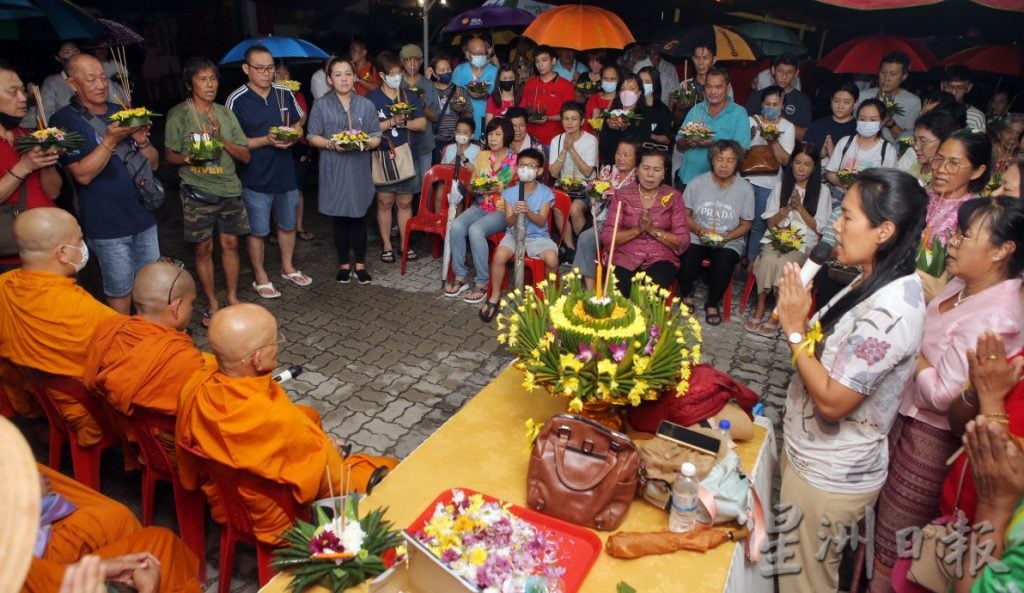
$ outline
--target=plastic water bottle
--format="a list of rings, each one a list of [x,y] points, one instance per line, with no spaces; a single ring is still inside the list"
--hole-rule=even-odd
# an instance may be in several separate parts
[[[691,463],[682,463],[680,474],[673,485],[671,501],[669,524],[669,531],[679,533],[688,532],[694,530],[699,503],[698,494],[698,484],[696,478],[696,467]]]
[[[726,419],[720,419],[718,425],[719,437],[723,446],[727,447],[729,449],[735,449],[736,446],[731,437],[731,422]]]

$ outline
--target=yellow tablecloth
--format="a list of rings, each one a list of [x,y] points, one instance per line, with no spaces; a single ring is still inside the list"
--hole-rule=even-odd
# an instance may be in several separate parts
[[[399,527],[408,526],[441,491],[454,487],[467,487],[522,506],[526,503],[525,483],[529,456],[525,435],[525,422],[529,417],[539,422],[565,410],[567,399],[550,395],[539,389],[528,395],[522,387],[522,373],[510,366],[468,403],[396,468],[361,505],[361,511],[386,505],[389,509],[387,517]],[[624,580],[642,593],[720,593],[725,589],[737,544],[725,544],[705,554],[682,552],[630,560],[616,560],[602,551],[580,590],[584,593],[612,593],[615,583]],[[655,531],[667,528],[667,514],[638,499],[632,506],[621,531]],[[737,445],[737,452],[746,470],[751,471],[767,433],[763,426],[755,425],[755,439]],[[283,593],[288,582],[287,575],[278,575],[261,589],[261,593]],[[597,532],[603,543],[611,533]],[[310,593],[325,593],[325,589],[313,588]],[[351,591],[366,591],[366,585]]]

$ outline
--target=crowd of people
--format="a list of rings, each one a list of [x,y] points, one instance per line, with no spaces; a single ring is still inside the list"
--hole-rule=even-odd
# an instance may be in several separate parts
[[[0,62],[0,199],[24,211],[12,223],[16,248],[0,281],[0,353],[16,386],[19,366],[81,379],[127,418],[140,405],[178,418],[171,444],[188,485],[211,487],[179,445],[292,485],[298,502],[307,502],[336,488],[318,468],[345,463],[363,470],[356,485],[365,490],[394,460],[340,455],[313,412],[292,404],[271,377],[283,339],[271,314],[239,297],[243,235],[258,299],[280,298],[275,281],[303,289],[315,281],[295,266],[295,242],[302,237],[304,171],[292,151],[303,144],[318,153],[317,210],[331,220],[339,283],[369,283],[367,213],[374,212],[382,264],[419,259],[405,235],[417,201],[441,212],[449,198],[422,184],[429,169],[440,163],[471,174],[450,229],[451,272],[442,295],[478,305],[482,321],[494,319],[518,239],[549,275],[570,264],[593,286],[598,261],[613,267],[617,290],[627,295],[634,275],[642,272],[693,308],[697,281],[706,272],[705,323],[723,323],[723,298],[739,268],[757,292],[744,330],[790,343],[796,372],[787,392],[781,500],[797,504],[803,515],[796,552],[802,573],[780,577],[784,591],[836,591],[839,553],[819,554],[819,525],[849,525],[878,504],[877,543],[871,591],[888,592],[898,569],[897,533],[924,525],[949,506],[947,459],[966,441],[973,491],[958,494],[960,509],[997,527],[987,537],[1019,580],[1024,563],[1019,512],[1022,457],[1013,435],[1024,434],[1024,415],[1019,411],[1024,323],[1022,296],[1024,205],[1020,200],[1024,115],[1010,111],[1011,97],[996,92],[985,113],[967,102],[974,76],[966,68],[950,67],[939,88],[919,95],[907,88],[910,60],[899,51],[881,58],[876,87],[840,81],[831,89],[830,112],[816,119],[795,57],[782,54],[756,80],[745,107],[736,102],[729,70],[716,62],[710,42],[692,48],[692,77],[683,80],[655,43],[614,57],[603,50],[584,54],[520,41],[503,62],[484,38],[470,36],[458,57],[435,53],[425,65],[422,48],[412,44],[372,57],[361,40],[317,70],[309,84],[312,102],[289,86],[286,68],[266,47],[251,46],[241,67],[247,81],[218,104],[220,68],[203,57],[187,61],[181,74],[189,97],[166,115],[163,155],[179,174],[185,242],[192,245],[212,355],[200,353],[182,331],[190,321],[198,289],[184,264],[161,261],[155,214],[143,201],[139,174],[160,166],[149,126],[127,127],[105,121],[119,109],[103,62],[90,55],[60,52],[68,94],[52,107],[51,124],[82,135],[82,146],[62,153],[14,149],[28,105],[16,68]],[[97,425],[78,403],[53,397],[81,443],[97,442]],[[105,306],[74,283],[92,252],[100,262]],[[832,261],[807,288],[798,269],[819,242],[833,247]],[[221,140],[224,152],[215,160],[196,160],[188,144],[200,132]],[[989,591],[1004,577],[987,569],[956,580],[957,591]],[[140,394],[140,382],[123,374],[144,371],[176,398],[157,402]],[[76,216],[52,207],[66,182],[75,189]],[[249,501],[265,521],[258,532],[269,539],[285,520]],[[226,287],[223,309],[214,280],[215,233]],[[278,244],[279,278],[267,273],[266,240]],[[20,414],[39,413],[28,396],[11,398]],[[255,444],[247,437],[257,425],[266,437]],[[319,462],[264,464],[273,458]]]

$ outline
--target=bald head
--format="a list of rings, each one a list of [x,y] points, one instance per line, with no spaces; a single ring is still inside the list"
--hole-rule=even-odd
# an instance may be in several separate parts
[[[187,270],[172,263],[160,261],[146,265],[136,273],[132,294],[133,301],[140,315],[150,318],[161,315],[165,310],[179,300],[188,301],[189,306],[195,297],[196,291],[194,280]]]
[[[33,208],[20,213],[15,221],[14,228],[15,239],[19,248],[19,255],[27,267],[40,264],[57,263],[59,248],[63,245],[79,246],[82,241],[82,232],[75,218],[64,210],[57,208]]]
[[[258,368],[257,371],[270,370],[276,365],[276,357],[272,362],[265,359],[261,349],[277,342],[277,322],[273,315],[261,305],[247,303],[225,307],[218,311],[213,317],[210,324],[208,334],[210,346],[218,360],[222,370],[228,371],[232,365],[237,365],[244,357],[251,356],[253,363],[268,362],[268,368]]]
[[[77,75],[80,76],[87,71],[98,67],[101,71],[103,69],[102,64],[99,60],[90,54],[83,53],[79,53],[71,56],[66,62],[65,69],[68,76],[73,78]]]

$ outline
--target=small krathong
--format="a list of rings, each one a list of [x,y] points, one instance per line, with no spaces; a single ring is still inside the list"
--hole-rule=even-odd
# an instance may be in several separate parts
[[[782,254],[788,253],[802,248],[804,243],[802,236],[799,230],[790,225],[784,228],[778,227],[770,229],[770,241],[775,250]]]
[[[643,117],[639,114],[635,112],[622,109],[613,109],[603,113],[603,119],[607,121],[617,121],[624,125],[628,125],[642,121]]]
[[[671,98],[677,107],[688,108],[699,102],[704,100],[703,93],[699,91],[697,87],[692,80],[681,84],[680,88],[671,93]]]
[[[345,151],[365,150],[370,140],[370,136],[364,132],[352,129],[354,130],[345,130],[335,134],[330,137],[329,142],[340,150]]]
[[[929,225],[925,230],[918,248],[917,257],[917,269],[937,278],[944,274],[946,265],[947,251],[946,246],[941,242],[937,236],[933,235],[931,227]]]
[[[207,162],[215,160],[221,156],[223,148],[223,142],[219,139],[205,132],[197,132],[189,135],[187,145],[188,152],[192,162]]]
[[[512,513],[507,506],[497,501],[488,501],[479,493],[467,495],[461,490],[455,489],[449,503],[438,502],[431,517],[413,536],[422,543],[454,573],[477,587],[484,593],[502,593],[506,591],[548,591],[547,583],[560,581],[565,571],[558,563],[560,554],[557,543],[551,540],[536,526]],[[527,588],[528,583],[538,581],[541,589]]]
[[[770,143],[780,138],[781,132],[778,126],[769,122],[765,122],[760,125],[760,135],[764,141]]]
[[[501,187],[501,183],[498,179],[491,177],[485,177],[481,176],[473,179],[470,184],[470,189],[473,193],[482,194],[487,194],[496,192]]]
[[[401,101],[397,101],[388,107],[394,116],[409,116],[415,110],[414,106],[406,102]]]
[[[341,593],[383,573],[403,556],[401,536],[384,517],[387,509],[377,509],[359,517],[358,498],[355,494],[342,494],[344,508],[335,507],[331,518],[322,506],[314,505],[314,523],[297,520],[294,527],[279,536],[288,545],[274,551],[272,563],[275,569],[291,571],[292,578],[287,588],[294,593],[300,593],[315,584],[328,588],[333,593]],[[332,480],[328,470],[328,481]],[[332,496],[332,501],[339,501]]]
[[[587,184],[585,180],[573,177],[561,177],[555,182],[555,187],[562,189],[568,193],[573,194],[583,193],[587,188]]]
[[[290,80],[280,80],[275,82],[276,85],[283,87],[293,92],[298,92],[301,88],[301,83],[298,81],[288,79]]]
[[[588,77],[584,76],[577,81],[575,85],[576,90],[582,97],[588,97],[601,89],[601,81],[593,81]]]
[[[490,86],[486,81],[480,80],[474,80],[466,83],[466,91],[473,97],[479,99],[485,98],[489,93]]]
[[[53,151],[60,153],[81,146],[83,142],[82,136],[76,132],[70,132],[54,127],[44,127],[25,135],[15,136],[15,148],[21,155],[39,147],[44,152]]]
[[[848,188],[854,183],[859,172],[856,168],[841,168],[835,173],[843,185]]]
[[[693,141],[700,141],[709,140],[714,136],[714,132],[707,125],[702,122],[694,121],[685,124],[680,131],[681,135],[688,140]]]
[[[893,116],[901,116],[905,115],[905,109],[893,98],[880,93],[878,97],[882,102],[885,105],[888,115]]]
[[[272,126],[269,131],[272,137],[279,141],[286,142],[295,142],[299,140],[300,136],[300,131],[296,128],[289,126]]]
[[[610,181],[603,179],[598,179],[589,184],[587,188],[586,195],[593,200],[603,201],[610,198],[613,187]]]
[[[127,107],[113,114],[109,117],[110,121],[117,123],[121,126],[126,127],[139,127],[151,124],[151,118],[162,115],[151,111],[147,107],[127,108]]]

